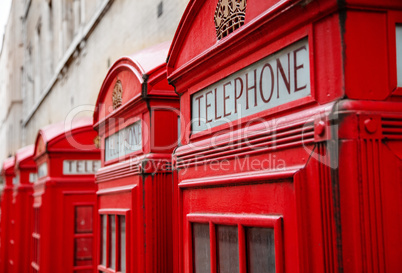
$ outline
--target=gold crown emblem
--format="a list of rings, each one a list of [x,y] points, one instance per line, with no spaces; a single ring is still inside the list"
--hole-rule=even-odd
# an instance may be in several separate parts
[[[100,136],[99,135],[95,137],[93,141],[96,148],[100,148]]]
[[[113,109],[115,109],[122,105],[122,92],[123,92],[122,88],[122,84],[120,80],[118,78],[115,84],[112,95],[113,105]]]
[[[215,12],[214,18],[217,37],[219,39],[225,37],[243,25],[245,20],[246,6],[246,0],[218,0],[218,3]]]

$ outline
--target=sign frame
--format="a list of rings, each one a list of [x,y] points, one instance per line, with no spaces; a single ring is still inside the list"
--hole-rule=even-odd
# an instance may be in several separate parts
[[[104,151],[103,152],[104,161],[105,165],[113,164],[114,163],[120,161],[120,159],[124,158],[131,155],[138,154],[143,152],[144,140],[144,129],[144,124],[143,119],[138,117],[138,118],[134,119],[130,124],[126,125],[113,133],[110,133],[103,138]],[[136,144],[137,147],[138,145],[138,149],[132,150],[128,153],[126,148],[122,154],[121,152],[119,147],[118,155],[116,156],[111,157],[107,157],[107,150],[110,145],[111,144],[107,141],[112,138],[111,137],[115,136],[119,136],[119,141],[121,136],[121,135],[131,128],[133,128],[135,124],[139,124],[140,132],[139,131],[140,139],[139,137],[140,143]],[[120,147],[120,141],[119,142],[118,144]]]
[[[266,119],[271,116],[279,114],[297,107],[299,110],[301,106],[313,105],[317,103],[316,93],[315,72],[315,68],[313,54],[315,51],[313,37],[313,31],[311,26],[307,26],[306,28],[296,31],[289,37],[280,39],[276,42],[272,44],[266,45],[262,48],[264,55],[260,52],[251,58],[247,58],[249,61],[241,66],[230,66],[219,72],[216,76],[223,74],[218,80],[211,82],[209,77],[191,86],[184,95],[189,98],[186,99],[191,103],[191,96],[204,89],[222,80],[227,76],[235,73],[247,67],[248,66],[260,61],[269,56],[284,49],[293,44],[305,39],[308,40],[310,69],[310,95],[287,103],[264,110],[236,120],[230,124],[226,123],[200,132],[194,132],[190,129],[189,141],[192,142],[204,137],[211,135],[220,131],[235,127],[244,127],[253,120],[260,119]],[[191,122],[191,109],[185,112],[188,122]]]
[[[94,175],[96,172],[101,166],[101,160],[87,159],[65,159],[64,161],[63,159],[62,174],[68,176],[72,175]],[[88,167],[92,167],[92,171],[87,171]],[[79,170],[81,169],[79,168],[83,168],[83,172]],[[78,164],[81,162],[83,164]],[[71,163],[76,163],[75,165]]]

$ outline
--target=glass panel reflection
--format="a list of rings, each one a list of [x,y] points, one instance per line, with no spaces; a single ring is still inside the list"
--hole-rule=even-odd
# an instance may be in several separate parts
[[[275,273],[275,253],[274,230],[271,228],[258,228],[252,227],[246,229],[247,260],[248,271],[246,272],[253,273]]]
[[[76,218],[75,225],[75,233],[92,233],[93,221],[93,207],[91,206],[77,206],[75,210],[75,220]]]
[[[76,238],[75,241],[75,254],[74,265],[77,266],[92,265],[93,242],[93,241],[92,237],[87,237],[89,238]]]
[[[126,271],[126,221],[125,216],[119,216],[120,228],[120,260],[120,272],[125,273]]]
[[[110,257],[110,263],[109,267],[113,269],[117,268],[116,267],[116,226],[115,215],[109,215],[110,227]]]
[[[101,245],[102,249],[101,264],[105,266],[106,266],[106,250],[107,232],[107,216],[105,215],[101,215],[101,233],[102,231],[101,238]]]
[[[210,243],[209,224],[203,224],[193,223],[192,226],[193,249],[194,271],[196,273],[210,273]]]
[[[230,226],[218,225],[216,230],[217,242],[218,266],[217,271],[219,273],[235,273],[239,272],[239,257],[238,234],[238,230],[237,226]]]

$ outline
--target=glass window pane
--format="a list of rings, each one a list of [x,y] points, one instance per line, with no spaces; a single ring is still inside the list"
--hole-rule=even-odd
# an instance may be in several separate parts
[[[107,232],[107,220],[106,215],[101,215],[101,230],[102,234],[101,235],[101,246],[102,250],[101,263],[102,265],[106,266],[106,250]]]
[[[217,249],[218,257],[217,261],[218,265],[217,273],[235,273],[239,272],[239,257],[238,234],[238,230],[237,226],[230,226],[218,225],[216,230],[217,242]]]
[[[117,268],[116,267],[116,228],[115,215],[109,215],[110,227],[110,244],[109,248],[110,258],[110,263],[109,267],[113,269]]]
[[[120,272],[125,273],[126,271],[126,221],[125,216],[119,216],[120,228],[120,260]]]
[[[271,228],[256,228],[246,228],[246,235],[247,257],[248,271],[246,272],[253,273],[275,273],[275,253],[274,234],[274,230]]]
[[[34,218],[33,231],[34,233],[38,233],[39,235],[39,231],[40,215],[39,208],[34,208]]]
[[[39,266],[41,254],[40,251],[40,239],[38,239],[37,242],[37,251],[36,249],[37,253],[37,263]]]
[[[33,248],[32,261],[37,264],[39,264],[39,241],[40,243],[39,239],[35,238],[34,237],[32,241],[33,243]]]
[[[33,238],[33,253],[32,257],[33,257],[32,261],[35,262],[37,262],[37,257],[36,259],[37,254],[36,249],[37,242],[35,238]]]
[[[92,265],[93,243],[93,238],[91,237],[87,237],[85,238],[75,238],[75,254],[74,265],[77,266]]]
[[[397,72],[397,85],[398,87],[402,87],[402,24],[396,24],[396,52]]]
[[[182,145],[181,144],[181,123],[180,116],[177,117],[178,122],[177,124],[178,128],[177,126],[178,130],[177,129],[178,136],[178,146]]]
[[[210,273],[210,243],[209,224],[200,224],[194,223],[192,225],[193,251],[194,269],[194,273]]]
[[[91,206],[76,206],[75,211],[75,233],[92,233],[93,221],[93,207]]]

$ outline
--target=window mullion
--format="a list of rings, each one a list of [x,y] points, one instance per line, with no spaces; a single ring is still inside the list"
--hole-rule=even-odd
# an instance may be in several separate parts
[[[111,233],[110,222],[110,216],[106,214],[105,213],[106,219],[106,227],[107,225],[106,232],[106,258],[106,265],[105,263],[106,268],[109,268],[110,266],[110,242],[111,238],[110,233]]]
[[[116,272],[121,271],[121,262],[120,255],[121,257],[120,248],[120,242],[121,238],[120,237],[121,234],[120,229],[121,231],[120,224],[120,215],[116,215],[115,217],[116,225],[116,253],[116,261],[115,270]]]
[[[239,265],[240,273],[247,273],[247,269],[246,252],[245,232],[244,226],[240,224],[238,224],[238,236],[239,246],[238,244],[239,250]]]

